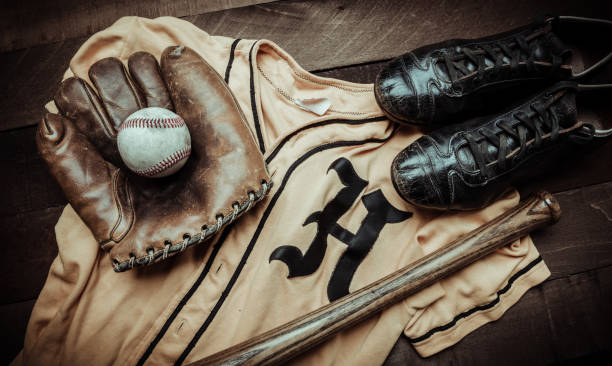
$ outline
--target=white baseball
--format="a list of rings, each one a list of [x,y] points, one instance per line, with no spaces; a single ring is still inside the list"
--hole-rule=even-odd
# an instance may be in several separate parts
[[[137,111],[132,114],[120,125],[117,137],[117,144],[120,155],[126,166],[137,174],[148,177],[164,177],[174,173],[184,166],[191,152],[191,140],[189,131],[184,121],[180,116],[169,110],[157,107],[149,107]]]

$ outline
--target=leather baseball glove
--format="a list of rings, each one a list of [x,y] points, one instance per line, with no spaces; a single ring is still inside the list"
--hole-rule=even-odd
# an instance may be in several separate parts
[[[127,72],[120,60],[113,58],[102,59],[90,67],[89,75],[94,87],[78,77],[63,81],[53,99],[61,114],[47,113],[37,128],[37,144],[40,153],[71,204],[90,229],[102,248],[109,252],[115,271],[119,272],[167,258],[209,238],[250,208],[267,194],[271,184],[265,163],[243,114],[230,90],[219,74],[194,51],[181,45],[165,49],[161,57],[161,69],[153,55],[143,52],[134,53],[129,59]],[[149,179],[134,174],[125,167],[119,156],[116,143],[117,130],[124,119],[137,110],[153,106],[166,108],[174,111],[184,119],[192,135],[192,153],[185,166],[176,174],[162,179]]]

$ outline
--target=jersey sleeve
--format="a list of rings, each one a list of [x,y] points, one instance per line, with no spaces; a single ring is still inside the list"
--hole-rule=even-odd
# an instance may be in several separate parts
[[[443,295],[431,302],[420,312],[414,315],[406,325],[404,334],[420,355],[425,357],[436,353],[456,343],[472,331],[485,324],[501,317],[507,309],[517,302],[528,289],[544,281],[551,274],[539,254],[530,237],[526,236],[500,249],[449,277],[440,281],[439,284],[443,290]],[[463,234],[487,222],[518,203],[519,196],[516,191],[477,213],[452,213],[444,214],[423,226],[416,234],[416,238],[425,254],[429,254]],[[413,300],[409,299],[405,303],[410,307]]]

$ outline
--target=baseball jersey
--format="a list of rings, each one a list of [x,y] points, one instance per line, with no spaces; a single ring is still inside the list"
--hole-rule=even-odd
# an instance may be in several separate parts
[[[55,228],[59,252],[33,310],[27,329],[24,347],[13,365],[155,365],[188,363],[248,339],[320,307],[377,280],[439,248],[519,203],[515,190],[481,211],[445,213],[412,207],[397,194],[390,179],[390,165],[395,155],[423,133],[417,128],[401,127],[386,119],[374,100],[373,86],[320,77],[303,70],[292,57],[271,41],[240,40],[210,35],[186,21],[168,17],[153,19],[126,17],[88,39],[73,57],[65,77],[76,75],[88,81],[88,68],[98,59],[114,56],[125,62],[134,51],[147,51],[158,57],[167,46],[181,44],[194,49],[225,78],[243,110],[267,164],[274,186],[263,201],[210,241],[160,263],[122,273],[115,273],[107,256],[99,248],[88,228],[69,205],[65,208]],[[402,333],[422,356],[431,355],[457,342],[474,329],[501,316],[525,291],[546,279],[550,274],[529,237],[524,237],[335,337],[292,361],[295,365],[380,365]]]

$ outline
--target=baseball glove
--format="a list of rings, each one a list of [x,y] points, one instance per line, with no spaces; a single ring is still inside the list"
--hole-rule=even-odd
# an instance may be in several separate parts
[[[80,78],[70,78],[62,82],[54,98],[60,114],[47,113],[38,127],[37,144],[40,153],[71,204],[90,229],[103,250],[108,251],[115,271],[119,272],[167,258],[209,238],[250,208],[267,194],[271,185],[265,163],[243,114],[230,90],[219,74],[194,51],[181,45],[165,49],[161,57],[161,68],[153,55],[143,52],[134,53],[129,59],[127,72],[120,60],[113,58],[102,59],[90,67],[89,76],[94,88]],[[161,179],[144,178],[128,170],[120,159],[116,143],[118,128],[123,120],[138,109],[155,106],[173,110],[185,120],[192,137],[192,153],[185,166],[177,174]]]

